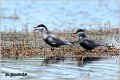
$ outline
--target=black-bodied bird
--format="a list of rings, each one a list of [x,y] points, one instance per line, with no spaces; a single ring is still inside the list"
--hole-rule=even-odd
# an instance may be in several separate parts
[[[59,38],[52,34],[47,28],[44,24],[41,24],[36,27],[34,27],[34,31],[38,31],[41,32],[43,39],[46,43],[52,47],[59,47],[65,45],[73,45],[73,42],[71,41],[66,40],[62,38]]]
[[[73,34],[78,34],[78,41],[81,46],[85,49],[89,51],[96,48],[96,47],[103,46],[105,45],[95,42],[95,41],[88,38],[86,36],[83,29],[79,29]]]

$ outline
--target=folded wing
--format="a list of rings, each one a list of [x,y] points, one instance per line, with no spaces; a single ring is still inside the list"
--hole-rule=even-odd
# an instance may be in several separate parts
[[[93,48],[97,47],[98,46],[103,46],[99,43],[97,43],[93,40],[89,39],[84,39],[83,42],[86,46]]]
[[[47,38],[50,43],[54,45],[61,45],[59,46],[63,45],[72,44],[72,43],[64,39],[55,37],[56,36],[51,35],[50,34]]]

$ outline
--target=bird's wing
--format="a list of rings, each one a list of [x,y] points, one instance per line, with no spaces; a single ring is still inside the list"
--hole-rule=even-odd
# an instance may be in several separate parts
[[[52,44],[63,44],[65,42],[63,41],[59,38],[58,38],[53,35],[50,35],[47,37],[49,42]]]
[[[101,44],[97,43],[93,40],[89,39],[85,39],[84,38],[83,43],[89,47],[94,47],[101,46]]]
[[[49,35],[48,38],[48,39],[51,44],[62,45],[73,45],[74,44],[71,40],[71,42],[66,40],[62,38],[58,38],[53,35]]]
[[[88,38],[84,38],[84,41],[91,43],[95,43],[95,41]]]

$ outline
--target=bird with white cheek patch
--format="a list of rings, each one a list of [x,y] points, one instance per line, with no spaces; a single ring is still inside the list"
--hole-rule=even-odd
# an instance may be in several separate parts
[[[43,39],[47,44],[54,48],[55,47],[59,47],[65,45],[74,45],[72,41],[64,40],[66,39],[59,38],[52,34],[51,33],[44,24],[41,24],[36,27],[34,27],[34,31],[38,31],[41,32]],[[52,50],[53,50],[53,49],[52,48]]]
[[[78,41],[80,45],[81,46],[85,49],[89,51],[94,49],[100,46],[107,46],[100,43],[96,42],[95,41],[88,38],[86,36],[83,29],[79,29],[75,32],[77,33],[73,33],[78,35]]]

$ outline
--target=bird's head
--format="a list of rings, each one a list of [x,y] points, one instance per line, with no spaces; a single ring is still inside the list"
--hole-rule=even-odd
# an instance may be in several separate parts
[[[79,37],[86,37],[84,31],[86,31],[82,29],[78,29],[74,34],[78,34]]]
[[[34,31],[39,31],[48,30],[46,26],[43,24],[41,24],[35,27],[33,27],[34,29]]]
[[[80,32],[83,33],[85,31],[83,29],[79,29],[73,34],[76,34]]]

